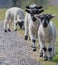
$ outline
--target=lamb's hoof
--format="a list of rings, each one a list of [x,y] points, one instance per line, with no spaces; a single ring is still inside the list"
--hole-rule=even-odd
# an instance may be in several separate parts
[[[46,61],[48,60],[48,57],[47,56],[43,57],[45,62]]]
[[[27,40],[28,38],[28,36],[25,36],[24,39]]]
[[[33,51],[35,52],[36,51],[36,47],[33,47],[33,45],[31,45]]]
[[[35,52],[36,50],[36,48],[31,49]]]
[[[8,29],[9,32],[12,32],[10,31],[12,30]]]
[[[17,31],[17,29],[13,30],[16,31]]]
[[[43,57],[43,53],[39,53],[41,54],[38,56]]]
[[[48,60],[52,60],[54,58],[52,57],[48,57]]]
[[[6,32],[7,32],[7,30],[3,30]]]

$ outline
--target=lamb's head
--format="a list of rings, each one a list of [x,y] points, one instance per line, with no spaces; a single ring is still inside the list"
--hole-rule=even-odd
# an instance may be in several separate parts
[[[22,29],[24,24],[24,21],[19,22],[18,20],[17,24],[21,27],[19,28]]]
[[[23,28],[24,24],[24,14],[22,13],[18,16],[17,17],[17,23],[15,24],[18,24],[21,30]]]
[[[35,18],[40,19],[42,24],[44,28],[47,28],[51,19],[54,17],[55,17],[55,15],[49,14],[43,14],[35,16]]]
[[[26,9],[25,11],[30,14],[33,21],[34,23],[37,19],[33,16],[41,13],[45,10],[41,9],[37,9],[33,8],[35,9]]]

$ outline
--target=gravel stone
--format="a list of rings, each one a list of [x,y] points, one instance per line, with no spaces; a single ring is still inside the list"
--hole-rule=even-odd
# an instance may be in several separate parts
[[[32,51],[28,48],[30,47],[27,43],[23,38],[23,36],[22,38],[19,34],[19,37],[16,31],[6,32],[4,32],[3,28],[3,24],[4,23],[0,22],[0,65],[40,65],[40,62],[37,62],[35,59],[31,58],[30,54]]]

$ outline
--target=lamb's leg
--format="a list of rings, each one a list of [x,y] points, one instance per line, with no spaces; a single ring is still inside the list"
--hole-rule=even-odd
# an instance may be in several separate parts
[[[24,39],[27,40],[28,38],[28,26],[25,26],[25,34]]]
[[[17,25],[15,21],[14,24],[14,31],[18,31],[17,30],[16,24]]]
[[[7,24],[8,31],[10,32],[11,30],[10,31],[10,26],[12,21],[10,20]]]
[[[13,18],[14,22],[14,31],[17,31],[17,15],[14,15],[14,20]]]
[[[25,30],[25,34],[24,39],[27,40],[28,38],[28,33],[29,29],[28,26],[29,28],[28,20],[27,19],[29,18],[25,19],[25,24],[24,22]]]
[[[39,40],[40,50],[39,49],[40,57],[42,57],[43,55],[44,60],[48,60],[47,54],[46,53],[47,49],[45,45],[45,41],[44,43],[40,38],[39,36]]]
[[[43,53],[43,57],[45,61],[48,60],[47,53],[46,55],[47,48],[45,47],[42,48]]]
[[[39,56],[42,57],[43,57],[43,52],[41,47],[40,45],[39,52]]]
[[[32,45],[31,46],[33,51],[36,51],[36,43],[35,45],[36,39],[36,35],[34,34],[30,31],[29,30],[31,41]]]
[[[33,51],[36,51],[36,45],[35,44],[36,40],[32,39],[34,40],[30,40],[32,41],[32,45],[31,46]]]
[[[53,56],[55,55],[55,43],[54,42],[50,42],[48,49],[48,60],[52,60]]]
[[[53,58],[52,53],[52,47],[49,47],[48,50],[48,60],[51,60]]]
[[[8,20],[4,20],[4,31],[7,32],[7,24]]]
[[[56,38],[56,34],[55,32],[55,36],[53,40],[53,47],[52,45],[53,49],[53,53],[52,51],[54,57],[55,55],[55,48]]]
[[[43,56],[43,57],[45,61],[49,59],[48,58],[46,53],[47,49],[45,45],[44,47],[40,47],[42,48]]]

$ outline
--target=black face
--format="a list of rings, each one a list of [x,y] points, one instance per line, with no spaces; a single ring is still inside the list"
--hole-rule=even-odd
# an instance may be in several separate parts
[[[20,21],[22,22],[17,22],[17,23],[20,27],[21,30],[23,25],[24,25],[24,21]]]
[[[47,15],[43,15],[42,22],[44,28],[46,28],[48,26],[50,19],[50,15],[45,14]]]
[[[37,19],[33,16],[31,16],[31,17],[34,23],[36,20]]]
[[[42,9],[43,7],[36,4],[33,4],[25,7],[28,9],[24,10],[30,14],[33,21],[33,22],[36,21],[36,17],[35,19],[34,15],[42,13],[44,10]]]
[[[49,21],[45,19],[44,21],[43,19],[43,23],[42,23],[44,28],[46,28],[48,26],[49,22]]]
[[[36,16],[37,20],[39,18],[40,19],[42,24],[44,28],[47,28],[50,21],[54,16],[50,14],[44,14]]]

